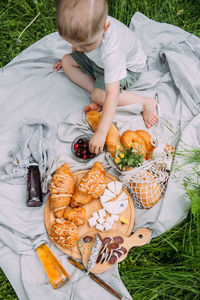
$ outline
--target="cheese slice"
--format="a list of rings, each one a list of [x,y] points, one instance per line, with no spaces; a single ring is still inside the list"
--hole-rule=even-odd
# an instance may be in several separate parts
[[[110,190],[106,188],[104,193],[100,198],[101,202],[106,202],[114,198],[115,197],[115,193],[114,195]]]
[[[128,197],[126,193],[124,192],[120,195],[119,196],[117,199],[118,200],[128,200]]]
[[[128,204],[128,200],[117,200],[119,199],[116,200],[112,202],[104,203],[103,206],[104,204],[104,209],[111,214],[120,214],[127,208]]]
[[[114,194],[116,194],[115,185],[115,181],[111,181],[111,182],[107,184],[107,188]]]
[[[122,189],[122,183],[118,181],[115,181],[115,194],[118,195],[119,195]]]

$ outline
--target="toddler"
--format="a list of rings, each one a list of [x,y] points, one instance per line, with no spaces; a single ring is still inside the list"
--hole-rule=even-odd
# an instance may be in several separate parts
[[[143,105],[143,118],[147,129],[157,123],[156,100],[152,98],[148,98],[140,96],[125,90],[129,87],[140,77],[141,72],[146,69],[146,57],[141,48],[140,44],[133,31],[117,20],[108,15],[108,8],[106,0],[57,0],[57,25],[60,36],[72,45],[72,53],[66,55],[58,62],[53,66],[58,72],[62,66],[66,75],[74,82],[81,87],[88,91],[91,95],[92,102],[85,107],[83,111],[95,110],[102,111],[101,120],[95,133],[89,143],[90,151],[96,154],[102,153],[108,131],[113,119],[117,106],[133,104],[139,102]]]

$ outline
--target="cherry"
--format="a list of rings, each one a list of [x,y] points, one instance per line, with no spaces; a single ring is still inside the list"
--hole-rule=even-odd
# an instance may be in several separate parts
[[[83,139],[79,139],[77,143],[78,143],[78,144],[80,147],[83,143],[84,142]]]
[[[78,143],[75,143],[73,147],[74,147],[74,148],[76,151],[79,147]]]
[[[82,156],[83,161],[84,160],[88,159],[88,156],[86,154]]]
[[[84,141],[81,146],[82,146],[83,149],[86,149],[88,144],[88,141]]]
[[[78,149],[75,153],[75,154],[77,157],[81,157],[81,153]]]
[[[85,150],[81,150],[81,154],[83,155],[87,155],[87,151]]]
[[[92,158],[96,155],[94,153],[90,153],[89,156],[89,158]]]

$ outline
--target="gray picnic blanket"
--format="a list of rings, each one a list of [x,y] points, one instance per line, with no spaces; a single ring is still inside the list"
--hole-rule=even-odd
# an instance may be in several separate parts
[[[1,205],[0,216],[0,265],[8,278],[20,299],[63,299],[86,300],[92,298],[95,294],[95,299],[116,299],[68,263],[67,257],[52,244],[48,244],[69,273],[71,278],[70,282],[57,290],[53,290],[35,253],[35,247],[43,242],[49,242],[44,222],[44,210],[45,204],[39,208],[27,208],[26,203],[26,169],[28,161],[32,156],[38,162],[43,173],[44,185],[44,191],[54,170],[64,162],[69,163],[73,171],[90,167],[76,162],[71,155],[71,140],[83,132],[90,132],[82,112],[83,108],[90,100],[89,94],[77,86],[66,77],[63,71],[55,72],[52,68],[53,64],[65,54],[71,51],[71,46],[59,37],[58,33],[52,33],[26,49],[1,70],[0,77],[0,142],[1,146],[0,167],[0,201]],[[157,93],[159,98],[160,108],[159,122],[155,126],[148,130],[150,134],[163,137],[170,143],[174,143],[178,150],[187,149],[200,146],[200,120],[199,116],[200,90],[200,40],[195,36],[171,25],[154,22],[140,13],[136,13],[131,20],[130,27],[141,40],[142,46],[148,57],[148,70],[130,89],[136,93],[153,97]],[[134,229],[144,226],[152,229],[154,238],[164,232],[184,219],[188,211],[190,203],[185,195],[182,183],[184,179],[184,172],[189,174],[193,167],[186,166],[184,171],[177,168],[170,178],[164,198],[151,209],[147,210],[136,208],[135,212],[136,216]],[[142,108],[139,104],[118,108],[114,119],[121,133],[128,129],[136,130],[145,128],[141,113]],[[101,274],[101,278],[108,282],[123,295],[126,300],[131,298],[119,277],[117,265],[109,271]],[[97,157],[109,172],[118,176],[110,165],[105,153]],[[181,165],[183,158],[176,156],[175,161],[175,166]],[[44,202],[48,199],[46,194]]]

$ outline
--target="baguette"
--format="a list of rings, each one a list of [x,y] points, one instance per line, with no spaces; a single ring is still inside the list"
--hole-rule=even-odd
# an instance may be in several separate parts
[[[120,141],[120,135],[118,130],[114,124],[112,123],[107,134],[106,141],[105,143],[108,151],[113,157],[114,159],[116,155],[116,150],[120,150],[119,151],[123,150],[123,147]],[[88,111],[90,112],[86,113],[86,119],[88,123],[94,132],[96,131],[101,118],[101,114],[99,112],[95,111]]]

